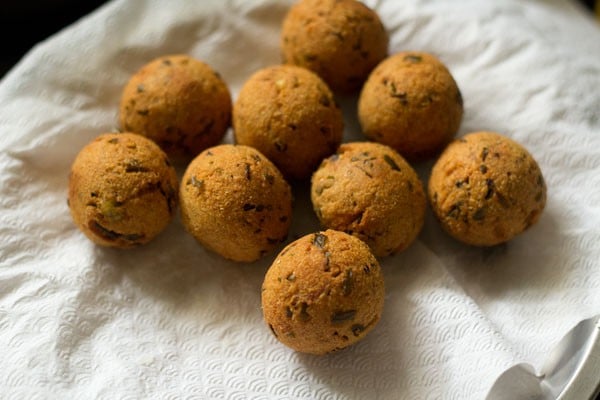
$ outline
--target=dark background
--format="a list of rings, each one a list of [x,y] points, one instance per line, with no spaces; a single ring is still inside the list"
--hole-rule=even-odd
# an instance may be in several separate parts
[[[3,43],[0,50],[0,78],[17,62],[21,59],[26,52],[37,43],[77,20],[81,17],[91,12],[103,4],[107,0],[0,0],[0,23],[1,35]],[[579,0],[591,9],[596,0]]]
[[[37,43],[72,23],[81,17],[91,12],[107,1],[105,0],[0,0],[0,36],[2,43],[0,50],[0,79],[16,63],[22,58],[25,53]]]

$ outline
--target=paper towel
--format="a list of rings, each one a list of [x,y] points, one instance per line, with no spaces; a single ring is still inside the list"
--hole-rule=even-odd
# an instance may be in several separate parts
[[[278,37],[281,20],[292,1],[260,0],[197,1],[115,0],[36,47],[0,82],[0,397],[9,399],[88,398],[100,399],[237,398],[268,399],[482,399],[502,372],[519,363],[529,363],[539,370],[547,354],[566,332],[582,320],[600,314],[600,78],[600,28],[571,1],[445,1],[439,0],[365,1],[379,13],[391,36],[390,51],[417,50],[432,52],[448,65],[463,92],[466,113],[459,134],[485,129],[501,132],[521,142],[538,160],[548,184],[548,205],[538,224],[506,245],[485,249],[467,247],[447,237],[429,212],[421,236],[405,253],[382,259],[387,291],[382,321],[362,342],[339,353],[321,357],[298,354],[278,343],[263,323],[260,308],[260,284],[274,254],[249,266],[226,261],[200,247],[176,219],[159,237],[146,246],[126,251],[101,248],[90,243],[73,225],[66,203],[68,172],[75,155],[92,138],[116,127],[118,102],[123,85],[137,69],[155,57],[172,53],[187,53],[206,62],[222,74],[235,97],[244,81],[259,68],[279,62]],[[290,240],[319,228],[307,195],[308,185],[294,187],[297,200]],[[356,98],[345,98],[346,140],[362,139],[356,121]],[[425,182],[432,162],[415,166]]]

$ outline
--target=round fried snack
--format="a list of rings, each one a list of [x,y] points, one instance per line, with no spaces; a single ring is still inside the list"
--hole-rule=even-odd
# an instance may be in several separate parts
[[[491,246],[505,242],[515,237],[537,222],[545,206],[546,198],[546,185],[539,166],[528,151],[513,140],[493,132],[475,132],[467,135],[451,143],[443,152],[433,168],[429,182],[428,195],[433,211],[444,229],[453,237],[465,243],[478,246]]]
[[[80,151],[72,165],[69,180],[68,202],[73,220],[81,231],[91,240],[99,245],[122,248],[129,248],[149,242],[165,228],[171,220],[175,212],[177,204],[177,176],[166,155],[154,142],[137,134],[127,133],[108,133],[99,136]]]
[[[374,69],[364,86],[359,97],[358,110],[360,124],[365,135],[375,141],[386,144],[398,151],[402,156],[411,161],[427,159],[438,153],[454,136],[459,129],[463,113],[463,102],[461,93],[454,79],[444,64],[432,55],[421,52],[401,52],[389,57]]]
[[[323,354],[342,349],[363,339],[377,325],[383,310],[385,289],[381,268],[366,244],[357,238],[342,232],[329,230],[304,236],[288,245],[277,257],[267,272],[262,287],[262,306],[264,319],[279,341],[297,351],[316,354]]]
[[[204,63],[186,55],[171,55],[158,58],[144,66],[130,78],[123,91],[120,106],[119,122],[122,130],[131,131],[141,134],[153,140],[171,156],[184,157],[193,157],[203,150],[218,143],[223,137],[230,124],[232,107],[229,90],[219,74]]]
[[[307,68],[317,73],[335,92],[349,93],[358,91],[373,68],[387,56],[389,37],[381,21],[375,12],[357,0],[301,0],[290,9],[284,20],[281,36],[281,47],[284,62]]]
[[[207,149],[197,156],[189,165],[182,179],[180,190],[181,213],[184,226],[202,245],[228,259],[245,262],[255,261],[270,251],[286,239],[291,220],[292,204],[291,189],[277,168],[263,155],[255,149],[247,146],[225,144]]]
[[[287,178],[302,179],[309,177],[323,158],[333,153],[341,142],[343,131],[343,121],[341,111],[336,104],[333,95],[327,86],[318,76],[306,69],[290,65],[284,65],[265,68],[255,73],[244,85],[234,106],[233,123],[236,143],[255,147],[274,163]]]
[[[391,148],[382,144],[366,142],[341,144],[337,154],[326,159],[312,177],[311,196],[313,207],[321,223],[325,227],[342,231],[354,235],[367,243],[376,256],[381,257],[404,250],[413,242],[423,227],[426,205],[426,199],[422,183],[412,167],[396,152]]]

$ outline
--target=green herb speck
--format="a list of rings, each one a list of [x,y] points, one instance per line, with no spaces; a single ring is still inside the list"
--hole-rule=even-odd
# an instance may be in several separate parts
[[[385,153],[384,158],[385,162],[393,169],[391,170],[400,171],[402,171],[401,170],[394,160],[393,161],[392,157],[386,154]]]
[[[352,291],[354,282],[353,279],[353,272],[351,269],[347,269],[342,284],[342,291],[344,296],[348,296]]]
[[[422,62],[422,57],[418,55],[412,54],[410,54],[406,56],[405,55],[404,60],[413,63],[418,63]]]
[[[331,316],[331,320],[332,324],[338,324],[354,319],[354,318],[356,314],[356,310],[348,310],[346,311],[338,311],[332,314]]]
[[[364,332],[365,328],[363,325],[359,324],[354,324],[351,328],[353,334],[357,337],[363,332]]]
[[[327,240],[327,236],[319,232],[315,234],[313,240],[313,244],[320,248],[324,248],[325,245]]]

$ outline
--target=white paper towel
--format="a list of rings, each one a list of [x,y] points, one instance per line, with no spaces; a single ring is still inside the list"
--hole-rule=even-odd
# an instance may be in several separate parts
[[[260,399],[483,399],[498,376],[510,366],[526,361],[539,369],[549,351],[578,321],[600,313],[600,28],[573,3],[559,0],[447,1],[440,0],[366,1],[378,11],[391,36],[391,51],[420,50],[436,53],[449,67],[463,92],[466,110],[460,134],[481,129],[499,131],[523,143],[538,160],[548,183],[548,205],[538,224],[508,244],[486,250],[461,245],[443,233],[429,211],[419,240],[406,252],[383,260],[387,291],[383,320],[365,340],[342,352],[324,357],[297,354],[277,342],[261,320],[260,284],[274,254],[250,266],[228,262],[200,247],[184,230],[178,218],[151,244],[124,252],[94,246],[74,227],[66,204],[68,171],[76,154],[92,137],[116,127],[118,102],[123,85],[138,68],[155,57],[171,53],[187,53],[210,64],[224,76],[235,97],[244,81],[257,69],[278,62],[278,27],[291,1],[261,0],[198,1],[116,0],[34,48],[0,83],[0,397],[10,399],[80,398],[85,399],[247,398]],[[318,229],[305,187],[295,187],[296,205],[290,239]],[[342,99],[347,126],[345,140],[361,139],[355,117],[356,98]],[[416,166],[425,182],[432,163]]]

